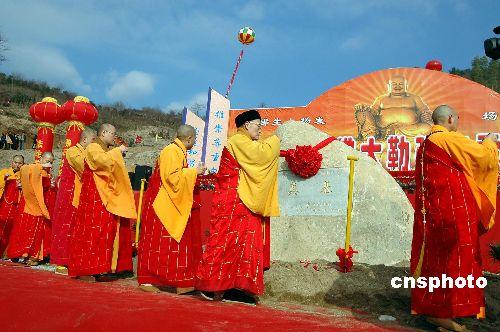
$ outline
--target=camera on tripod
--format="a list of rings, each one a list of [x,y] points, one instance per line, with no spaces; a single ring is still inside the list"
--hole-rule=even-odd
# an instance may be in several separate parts
[[[494,60],[496,60],[500,58],[500,38],[490,38],[486,40],[485,39],[484,43],[485,55]],[[498,26],[492,30],[496,34],[500,34],[500,26]]]

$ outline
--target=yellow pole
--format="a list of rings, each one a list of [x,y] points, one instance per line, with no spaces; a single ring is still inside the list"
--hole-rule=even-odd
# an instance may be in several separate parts
[[[359,160],[359,158],[354,156],[348,156],[347,159],[348,159],[350,163],[349,180],[348,195],[347,216],[346,231],[345,248],[345,252],[347,253],[349,249],[350,244],[351,224],[352,207],[354,178],[354,163]]]
[[[139,239],[139,232],[141,219],[142,211],[142,206],[143,196],[146,179],[141,179],[141,183],[139,201],[138,210],[138,214],[136,224],[135,244],[136,246],[137,247]]]

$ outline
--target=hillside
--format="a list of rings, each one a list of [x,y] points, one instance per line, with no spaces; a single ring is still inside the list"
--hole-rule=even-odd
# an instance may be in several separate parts
[[[128,142],[138,135],[143,137],[143,143],[139,146],[132,146],[126,158],[132,170],[134,164],[148,165],[152,166],[159,151],[172,140],[176,128],[181,122],[181,113],[172,111],[165,113],[159,109],[146,107],[142,109],[134,109],[125,107],[122,103],[116,103],[112,105],[97,105],[99,116],[98,121],[89,127],[96,129],[101,123],[110,123],[116,126],[118,135]],[[77,95],[72,92],[65,91],[59,88],[49,87],[46,83],[26,80],[15,75],[7,75],[0,72],[0,133],[9,132],[15,134],[25,133],[27,137],[26,151],[14,151],[0,150],[0,168],[6,167],[14,154],[21,152],[30,163],[33,159],[33,150],[30,149],[37,129],[36,125],[29,116],[29,106],[47,96],[56,98],[61,104]],[[55,130],[54,152],[59,160],[65,136],[65,123],[57,126]],[[163,138],[156,141],[155,137],[157,133]]]

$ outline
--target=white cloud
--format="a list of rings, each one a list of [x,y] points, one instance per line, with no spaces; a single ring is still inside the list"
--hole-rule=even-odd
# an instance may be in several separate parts
[[[32,45],[9,45],[9,50],[7,54],[8,61],[4,62],[5,68],[12,73],[18,73],[29,79],[39,80],[44,81],[53,86],[61,86],[74,90],[78,93],[88,93],[92,90],[89,85],[85,84],[78,71],[69,59],[58,49],[49,47],[31,44]]]
[[[362,48],[362,46],[363,42],[361,37],[360,36],[356,36],[347,39],[341,43],[340,48],[340,49],[345,51],[358,50]]]
[[[113,40],[120,34],[114,19],[109,19],[105,12],[97,10],[94,4],[89,1],[81,2],[65,2],[59,3],[55,2],[27,1],[8,1],[3,3],[0,13],[0,22],[2,22],[2,29],[9,39],[27,43],[38,41],[45,44],[49,43],[53,45],[66,46],[91,47],[104,36],[109,40]]]
[[[468,13],[471,9],[470,3],[466,0],[453,0],[452,2],[454,6],[455,11],[462,14]]]
[[[320,17],[338,17],[351,18],[358,17],[371,12],[376,9],[399,9],[403,8],[407,10],[414,10],[428,14],[434,14],[439,1],[429,0],[365,0],[361,1],[343,0],[315,0],[307,2],[306,6],[310,6]]]
[[[205,111],[206,109],[207,100],[208,96],[207,92],[200,92],[191,97],[189,100],[181,101],[174,101],[170,103],[165,107],[164,106],[163,111],[167,112],[171,110],[180,110],[184,108],[184,107],[193,108],[194,105],[203,105],[204,109],[202,110]]]
[[[263,20],[265,16],[265,11],[264,6],[262,3],[258,2],[248,2],[242,7],[238,7],[237,9],[237,13],[239,17],[243,19],[256,20]]]
[[[113,85],[108,89],[106,95],[112,101],[118,101],[131,102],[149,95],[153,94],[154,90],[154,79],[152,75],[141,71],[133,70],[119,77],[114,71],[108,75],[114,79]]]

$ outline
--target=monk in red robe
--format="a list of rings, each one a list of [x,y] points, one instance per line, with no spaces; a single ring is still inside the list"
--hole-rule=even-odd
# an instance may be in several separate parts
[[[78,208],[71,236],[70,244],[69,275],[90,281],[94,280],[101,281],[109,280],[113,273],[124,271],[132,271],[132,246],[130,220],[137,218],[135,203],[131,184],[122,154],[128,149],[123,145],[116,148],[110,148],[114,143],[116,132],[115,127],[109,124],[102,124],[98,131],[98,138],[86,147],[85,154],[84,169],[82,175],[82,191],[80,195]]]
[[[96,133],[87,127],[82,133],[78,144],[67,149],[66,153],[66,157],[63,161],[61,172],[58,182],[58,188],[52,222],[52,244],[50,262],[57,265],[56,273],[61,274],[67,274],[67,268],[69,260],[69,241],[73,222],[75,218],[82,186],[81,178],[84,168],[84,155],[85,149],[96,137]]]
[[[460,277],[476,280],[482,276],[479,236],[493,225],[496,200],[498,173],[498,153],[495,135],[489,134],[481,145],[457,132],[458,116],[456,112],[445,104],[436,108],[432,116],[434,124],[429,135],[417,153],[416,176],[416,204],[411,259],[411,270],[414,278],[425,277],[428,281],[430,277],[441,278],[443,274],[455,280]],[[411,301],[412,313],[427,316],[427,320],[441,329],[456,331],[466,331],[465,327],[453,321],[454,318],[472,316],[484,319],[485,311],[484,291],[473,282],[473,287],[450,287],[449,283],[431,291],[427,288],[413,288]]]
[[[202,164],[195,168],[187,168],[187,151],[193,147],[196,137],[194,127],[187,125],[181,125],[177,131],[177,138],[162,150],[159,157],[153,174],[149,181],[149,186],[145,196],[144,209],[142,214],[140,240],[138,247],[138,282],[141,289],[148,291],[158,291],[157,286],[175,287],[178,294],[187,293],[194,290],[194,275],[202,253],[199,221],[192,218],[198,215],[199,206],[193,205],[193,194],[197,177],[205,172],[206,168]]]
[[[37,265],[50,254],[50,235],[50,200],[51,196],[49,192],[52,188],[51,177],[50,173],[54,159],[52,152],[46,152],[42,154],[39,162],[29,165],[25,165],[20,168],[20,178],[22,189],[22,198],[17,216],[14,221],[14,225],[12,229],[7,252],[7,256],[12,259],[20,259],[30,265]]]
[[[11,167],[7,169],[0,170],[0,258],[2,258],[7,247],[14,219],[18,212],[18,205],[21,196],[20,175],[19,171],[24,164],[24,157],[21,155],[15,155],[12,160]]]
[[[261,130],[260,115],[257,111],[251,110],[236,116],[237,133],[229,138],[222,154],[212,206],[210,235],[197,272],[196,288],[200,290],[206,299],[220,298],[224,291],[223,300],[255,304],[257,300],[256,296],[264,293],[263,267],[264,263],[263,228],[264,217],[279,216],[277,184],[278,162],[280,151],[280,140],[276,135],[259,141]]]

